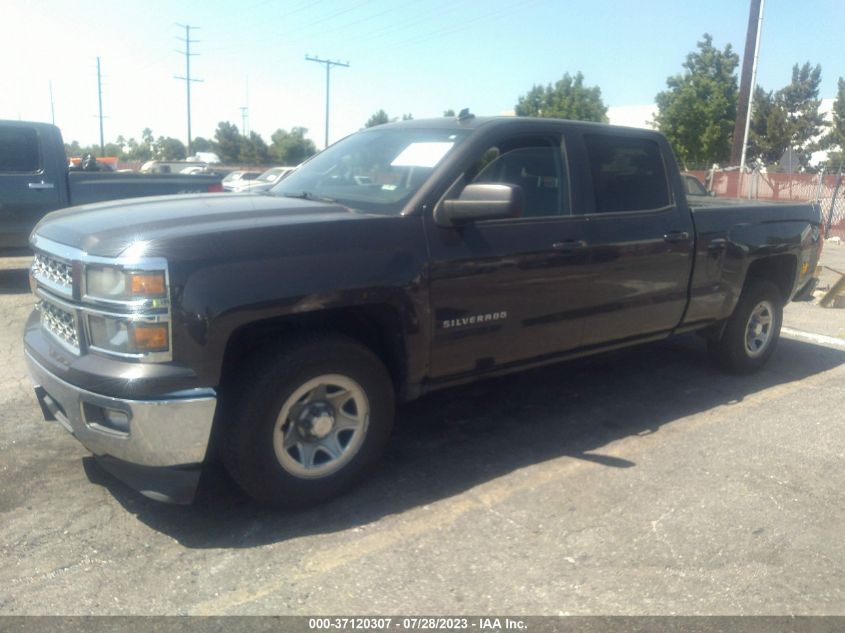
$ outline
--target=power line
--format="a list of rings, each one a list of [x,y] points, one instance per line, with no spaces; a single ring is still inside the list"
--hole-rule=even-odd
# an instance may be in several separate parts
[[[192,156],[191,108],[191,82],[202,82],[204,80],[192,78],[191,74],[190,57],[199,55],[196,53],[191,53],[190,44],[199,42],[199,40],[191,40],[190,35],[191,28],[195,30],[200,27],[178,24],[176,25],[185,29],[185,38],[179,38],[185,45],[185,51],[176,51],[185,55],[186,63],[186,72],[185,76],[175,76],[175,78],[186,82],[187,104],[187,152],[188,156]]]
[[[286,27],[282,29],[275,28],[269,33],[257,38],[257,26],[265,28],[272,27],[287,18],[319,4],[323,0],[317,0],[298,7],[290,11],[277,15],[272,19],[268,20],[266,16],[262,17],[259,24],[249,27],[249,35],[251,44],[261,44],[269,42],[277,42],[282,35],[288,41],[310,37],[307,30],[315,25],[320,24],[357,9],[374,0],[365,0],[345,9],[331,13],[317,20],[300,25],[295,28]],[[224,36],[221,40],[225,46],[215,48],[218,52],[241,47],[240,43],[243,36],[236,32],[232,35],[232,28],[228,27],[228,36]]]
[[[326,100],[325,123],[325,138],[324,147],[328,147],[329,143],[329,111],[330,79],[330,71],[332,66],[349,67],[350,64],[337,61],[325,60],[316,57],[312,57],[306,54],[305,60],[325,64],[326,70]]]
[[[456,24],[437,29],[419,37],[409,37],[402,40],[402,46],[408,47],[428,41],[432,39],[442,39],[442,37],[463,31],[475,24],[497,20],[508,15],[512,15],[515,9],[530,6],[536,4],[537,0],[522,0],[522,2],[511,4],[496,11],[491,11],[467,20],[463,20]]]

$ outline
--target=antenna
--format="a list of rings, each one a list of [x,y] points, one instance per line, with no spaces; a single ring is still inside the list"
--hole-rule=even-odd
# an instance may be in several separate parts
[[[49,90],[50,98],[51,116],[52,124],[55,125],[55,117],[54,102],[52,84],[52,80],[49,80]]]
[[[99,123],[100,143],[101,157],[105,157],[104,146],[104,133],[103,118],[102,95],[101,70],[100,56],[97,57],[97,75],[98,93],[99,115]]]

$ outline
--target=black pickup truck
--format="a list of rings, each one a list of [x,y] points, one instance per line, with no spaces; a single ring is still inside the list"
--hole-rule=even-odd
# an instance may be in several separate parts
[[[531,367],[699,330],[721,366],[739,373],[760,369],[776,348],[784,303],[811,289],[820,249],[820,209],[812,204],[690,207],[676,162],[664,137],[656,132],[558,120],[465,117],[382,125],[356,133],[316,155],[266,195],[203,195],[105,204],[54,212],[33,231],[32,284],[38,303],[25,328],[25,354],[45,417],[64,424],[111,471],[152,498],[190,502],[203,461],[218,453],[235,480],[260,502],[292,506],[316,503],[345,490],[375,463],[390,435],[395,405],[437,389]]]
[[[70,206],[116,199],[169,194],[221,191],[221,177],[217,175],[150,175],[89,171],[68,171],[68,162],[60,130],[55,126],[43,123],[0,120],[0,249],[27,248],[29,236],[36,223],[48,212]]]

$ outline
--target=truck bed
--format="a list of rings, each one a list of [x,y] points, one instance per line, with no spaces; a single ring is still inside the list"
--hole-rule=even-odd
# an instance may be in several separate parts
[[[68,172],[70,204],[74,206],[109,200],[155,195],[198,193],[204,193],[214,190],[220,182],[220,176],[207,174],[192,174],[188,175],[170,174],[155,174],[100,172],[79,172]]]

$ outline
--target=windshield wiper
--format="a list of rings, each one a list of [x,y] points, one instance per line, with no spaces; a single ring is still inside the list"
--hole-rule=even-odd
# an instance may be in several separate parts
[[[329,203],[333,203],[337,202],[335,199],[327,197],[316,196],[312,193],[307,191],[303,191],[300,193],[286,193],[280,194],[284,197],[311,200],[324,202]]]

